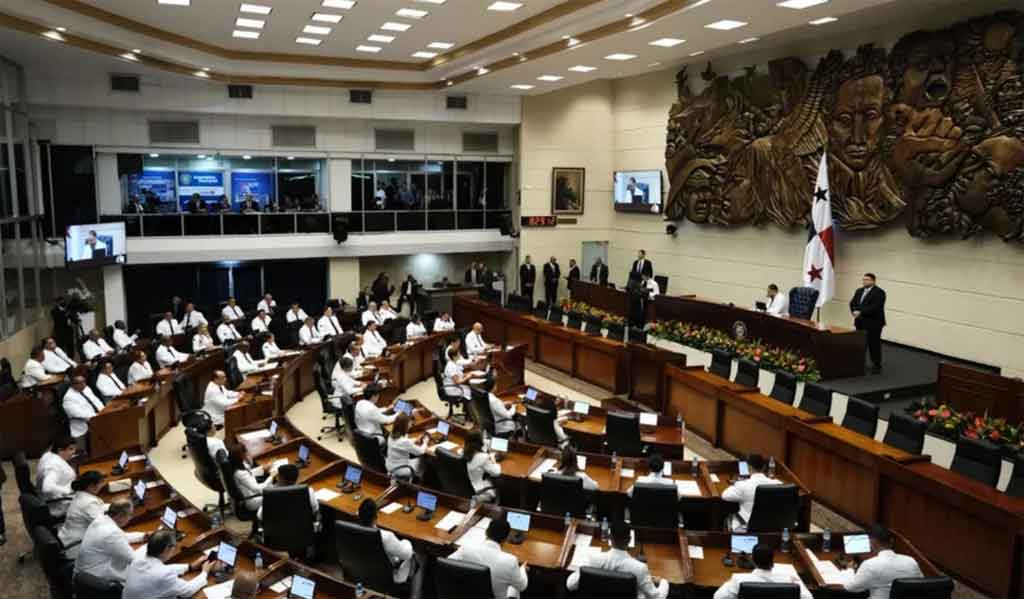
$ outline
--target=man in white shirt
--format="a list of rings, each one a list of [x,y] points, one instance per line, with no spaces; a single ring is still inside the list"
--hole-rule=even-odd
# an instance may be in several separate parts
[[[919,578],[923,575],[915,559],[909,556],[895,553],[893,549],[893,539],[891,533],[883,527],[877,525],[869,532],[873,551],[877,554],[862,562],[856,572],[853,580],[844,584],[845,591],[860,592],[869,591],[869,599],[889,599],[892,581],[903,578]]]
[[[243,340],[237,346],[232,354],[231,359],[235,361],[239,372],[243,377],[249,373],[260,368],[256,360],[251,357],[250,350],[250,346],[248,341]]]
[[[122,599],[172,599],[176,597],[192,597],[207,585],[207,574],[217,562],[203,555],[190,564],[166,565],[165,562],[175,553],[176,533],[169,530],[162,530],[153,534],[148,541],[145,556],[138,556],[126,570]],[[199,574],[190,580],[180,578],[187,573],[199,571]]]
[[[388,425],[394,422],[397,417],[397,413],[388,414],[376,405],[381,389],[375,384],[370,384],[364,389],[363,398],[356,403],[355,410],[355,421],[357,429],[369,435],[383,435],[383,425]]]
[[[238,306],[237,306],[235,298],[231,297],[227,301],[226,305],[222,308],[222,319],[229,322],[234,322],[244,318],[244,311]]]
[[[110,361],[105,361],[101,367],[101,371],[96,380],[96,386],[102,397],[109,400],[120,395],[125,390],[125,385],[114,372],[113,363]]]
[[[472,324],[472,329],[466,336],[466,349],[469,357],[478,356],[486,352],[489,346],[483,339],[483,325],[479,322]]]
[[[172,312],[166,312],[163,319],[157,323],[155,329],[156,335],[161,337],[166,336],[171,336],[185,333],[184,332],[184,328],[181,324],[174,320]]]
[[[200,311],[196,310],[193,303],[190,302],[186,304],[184,316],[182,317],[181,326],[182,329],[193,329],[198,327],[203,324],[208,324],[208,322],[204,315]]]
[[[386,299],[382,303],[378,312],[378,316],[381,324],[385,323],[390,320],[397,318],[397,313],[392,308]]]
[[[267,314],[266,310],[261,307],[258,311],[257,315],[251,322],[251,329],[253,333],[265,332],[269,330],[269,326],[271,319]]]
[[[155,355],[158,363],[161,368],[170,368],[177,364],[185,363],[189,359],[190,355],[179,351],[173,347],[169,336],[162,336],[160,345],[157,349]]]
[[[777,285],[773,283],[768,286],[765,301],[766,309],[766,313],[777,316],[788,316],[788,300],[785,295],[780,293]]]
[[[40,345],[32,348],[29,359],[27,360],[23,369],[23,375],[20,384],[21,388],[29,388],[37,385],[50,378],[43,364],[44,356],[44,350]]]
[[[137,339],[138,335],[128,335],[125,323],[119,320],[114,323],[113,340],[118,350],[123,350],[134,345]]]
[[[86,261],[95,257],[101,257],[110,255],[106,243],[98,239],[96,231],[90,230],[82,248],[81,259]]]
[[[780,485],[781,481],[769,477],[764,474],[765,462],[764,458],[757,454],[752,454],[747,459],[750,472],[749,478],[737,481],[721,493],[722,500],[740,504],[739,511],[735,516],[730,518],[729,524],[732,532],[744,532],[752,513],[757,488],[762,485]]]
[[[402,584],[407,581],[415,563],[412,543],[408,540],[401,540],[390,531],[378,529],[385,553],[390,561],[393,573],[393,583]],[[360,524],[366,527],[376,529],[377,507],[373,499],[365,498],[358,508],[358,515]]]
[[[460,546],[448,559],[459,560],[488,567],[490,571],[493,595],[493,599],[504,599],[508,597],[518,597],[528,586],[528,571],[526,563],[520,566],[515,556],[502,550],[501,546],[510,534],[510,526],[504,518],[493,518],[487,529],[485,541],[479,542],[467,542]]]
[[[325,306],[323,313],[317,324],[321,337],[325,338],[338,336],[342,334],[343,330],[337,318],[334,314],[333,309],[329,306]]]
[[[51,515],[58,517],[64,517],[72,497],[73,491],[71,486],[77,475],[75,470],[70,463],[77,451],[77,445],[76,440],[70,437],[59,437],[51,446],[50,451],[45,452],[38,461],[36,471],[36,486],[43,498],[47,502]]]
[[[406,340],[413,340],[426,335],[427,333],[426,328],[423,324],[421,318],[418,314],[414,314],[411,319],[406,328]]]
[[[500,398],[492,392],[496,382],[495,378],[488,378],[482,386],[488,395],[488,402],[492,417],[494,421],[495,433],[497,436],[506,437],[516,429],[516,425],[514,419],[516,415],[516,411],[515,406],[510,403],[502,402]]]
[[[44,349],[44,356],[43,365],[47,372],[53,374],[62,374],[77,366],[76,362],[70,359],[63,349],[58,347],[54,338],[51,337],[46,339]]]
[[[459,358],[459,354],[456,348],[449,346],[447,353],[448,359],[445,365],[442,378],[444,386],[456,386],[460,388],[465,399],[471,399],[471,390],[467,383],[470,377],[464,374],[464,370]]]
[[[646,299],[649,301],[653,299],[660,294],[660,286],[657,281],[645,273],[642,277],[642,281],[641,288],[647,292]]]
[[[362,349],[361,336],[356,336],[349,344],[343,357],[347,357],[352,361],[353,367],[353,375],[357,378],[361,376],[364,359]]]
[[[320,342],[322,338],[319,330],[315,327],[313,319],[310,317],[306,317],[304,324],[299,331],[299,342],[301,346],[306,346],[313,345]]]
[[[454,330],[454,323],[448,312],[442,312],[435,321],[433,327],[433,332],[446,332]]]
[[[275,336],[269,333],[262,347],[262,351],[265,359],[270,360],[276,358],[282,354],[282,350],[276,345]]]
[[[275,312],[277,306],[277,302],[275,301],[270,293],[266,293],[261,301],[257,304],[257,309],[265,312],[266,314],[271,315]]]
[[[108,357],[113,355],[114,351],[107,342],[96,329],[92,329],[88,335],[88,339],[83,343],[82,350],[86,360],[91,362],[99,358]]]
[[[353,363],[351,359],[347,357],[342,357],[336,364],[332,372],[332,379],[333,394],[337,396],[345,395],[351,398],[362,390],[362,385],[353,377]],[[332,397],[330,400],[335,407],[341,407],[340,399]]]
[[[70,432],[81,448],[85,448],[85,439],[88,434],[88,421],[103,410],[104,404],[87,385],[85,377],[77,376],[72,379],[71,386],[66,393],[62,401],[63,409],[69,420]]]
[[[299,302],[293,302],[290,309],[286,312],[286,322],[290,323],[293,322],[304,322],[309,317],[300,306]]]
[[[736,573],[714,593],[713,599],[738,599],[740,587],[743,583],[784,583],[794,584],[800,586],[800,599],[812,599],[812,595],[798,577],[795,580],[792,574],[775,570],[773,551],[770,545],[758,543],[753,549],[752,557],[756,569],[749,573]]]
[[[367,327],[363,335],[362,346],[363,344],[363,351],[366,356],[371,358],[380,356],[384,351],[388,344],[378,330],[378,326],[376,322],[370,322]]]
[[[376,302],[369,302],[367,310],[364,311],[361,316],[361,322],[364,327],[368,326],[370,322],[381,323]]]
[[[606,552],[591,554],[586,561],[586,566],[594,568],[633,575],[636,581],[637,589],[637,598],[642,599],[664,599],[668,596],[669,588],[669,582],[664,579],[657,581],[652,577],[646,564],[632,557],[628,551],[631,536],[629,526],[621,520],[615,520],[611,526],[611,548]],[[566,587],[571,591],[576,591],[579,587],[580,572],[576,570],[567,578]]]
[[[231,405],[237,402],[240,394],[227,388],[227,378],[226,373],[222,370],[218,370],[214,372],[213,378],[208,385],[205,392],[204,399],[203,410],[209,414],[213,423],[219,426],[223,426],[225,411]]]
[[[681,498],[683,494],[679,492],[677,486],[672,478],[664,476],[664,472],[665,460],[659,453],[652,453],[648,458],[648,474],[641,476],[636,479],[636,483],[642,483],[662,485],[677,489],[677,495]],[[631,485],[626,494],[632,498],[633,490],[635,485]]]
[[[223,344],[233,341],[237,341],[243,337],[236,328],[234,324],[227,321],[222,321],[217,328],[217,336],[220,343]]]
[[[137,383],[151,379],[153,376],[153,371],[145,351],[139,350],[135,355],[135,359],[131,365],[128,372],[128,384],[133,385]]]
[[[122,530],[131,520],[133,513],[132,503],[127,499],[119,499],[112,502],[106,513],[93,520],[86,530],[80,545],[74,568],[75,573],[84,572],[104,580],[112,580],[123,583],[126,576],[126,571],[136,556],[136,551],[132,549],[131,543],[140,543],[146,540],[147,534],[140,532],[127,533]]]

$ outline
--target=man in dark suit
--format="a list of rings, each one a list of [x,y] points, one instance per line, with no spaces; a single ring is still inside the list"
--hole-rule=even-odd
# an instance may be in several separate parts
[[[465,273],[464,282],[467,284],[476,284],[480,283],[480,264],[475,262],[470,264],[470,266]]]
[[[193,193],[189,201],[186,206],[186,212],[194,214],[204,213],[208,212],[206,203],[203,201],[198,193]]]
[[[867,347],[873,366],[872,371],[876,373],[881,372],[882,368],[881,347],[881,336],[882,328],[886,325],[885,312],[886,294],[884,290],[876,286],[876,276],[872,273],[865,273],[862,280],[864,286],[856,291],[849,304],[850,310],[853,316],[856,329],[865,331]]]
[[[556,258],[552,256],[549,261],[544,266],[543,272],[545,291],[545,300],[549,305],[553,305],[557,298],[557,293],[560,276],[560,267],[557,262]]]
[[[574,259],[570,259],[569,264],[569,271],[567,276],[567,280],[570,281],[570,286],[572,281],[576,280],[576,281],[580,280],[581,276],[579,267]]]
[[[529,255],[526,255],[524,264],[520,265],[519,273],[520,287],[522,296],[529,298],[531,305],[533,304],[534,292],[536,277],[536,270]]]
[[[646,251],[640,248],[637,259],[633,262],[629,276],[629,283],[635,286],[639,284],[645,274],[650,278],[654,277],[653,265],[651,261],[646,259]]]
[[[593,283],[598,283],[602,286],[607,286],[609,273],[607,264],[604,264],[601,258],[597,258],[591,269],[589,279]]]
[[[244,213],[255,212],[260,212],[260,206],[258,202],[248,193],[244,198],[240,205],[240,212]]]
[[[397,305],[397,311],[401,314],[404,302],[408,301],[411,306],[410,314],[416,313],[415,306],[414,293],[418,283],[412,274],[407,274],[407,279],[402,284],[400,290],[400,294]]]

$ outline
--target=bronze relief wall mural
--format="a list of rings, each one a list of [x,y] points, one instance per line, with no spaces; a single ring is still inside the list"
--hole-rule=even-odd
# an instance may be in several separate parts
[[[706,85],[698,95],[691,92],[688,69],[677,74],[678,100],[670,110],[667,129],[666,166],[671,184],[665,212],[668,219],[728,227],[772,223],[785,228],[803,226],[809,213],[816,168],[822,152],[827,150],[833,210],[842,230],[871,230],[902,218],[914,237],[955,236],[966,238],[986,230],[1008,241],[1024,241],[1024,13],[1013,10],[967,21],[941,31],[912,33],[901,38],[891,51],[865,44],[850,57],[833,50],[812,69],[797,57],[769,62],[767,75],[751,67],[738,78],[718,77],[709,65],[700,75]]]

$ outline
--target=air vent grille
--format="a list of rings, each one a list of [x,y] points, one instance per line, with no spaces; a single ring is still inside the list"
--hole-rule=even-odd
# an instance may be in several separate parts
[[[138,76],[130,75],[120,75],[114,74],[110,76],[110,85],[111,91],[138,93],[140,90],[140,80]]]
[[[376,150],[388,150],[411,151],[415,150],[415,134],[414,130],[391,130],[375,129],[375,144]]]
[[[498,153],[499,138],[497,133],[491,132],[463,132],[463,152]]]
[[[468,109],[468,98],[465,96],[446,96],[447,109],[452,110],[464,110]]]
[[[198,121],[149,121],[149,139],[151,144],[200,144],[200,139],[199,125]]]
[[[316,147],[316,126],[272,126],[272,145],[276,147]]]

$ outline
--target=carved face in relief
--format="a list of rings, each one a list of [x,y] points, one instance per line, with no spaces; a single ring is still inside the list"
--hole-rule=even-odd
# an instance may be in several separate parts
[[[918,108],[942,107],[951,94],[955,60],[955,45],[953,39],[945,35],[928,35],[917,42],[908,50],[904,70],[897,94],[897,101]]]
[[[958,183],[958,190],[957,202],[961,210],[973,217],[982,216],[1001,200],[992,193],[998,184],[1013,171],[1024,166],[1024,141],[1013,137],[1002,135],[985,140],[974,148],[963,168]]]
[[[726,162],[724,158],[713,158],[709,159],[694,159],[687,166],[691,171],[685,179],[684,188],[684,194],[686,205],[686,219],[696,223],[707,223],[717,203],[720,190],[721,176],[720,171],[724,166]]]
[[[885,96],[885,86],[883,78],[879,74],[844,82],[837,89],[835,103],[829,125],[830,152],[853,171],[862,171],[878,152],[880,136],[883,123],[883,108]]]

